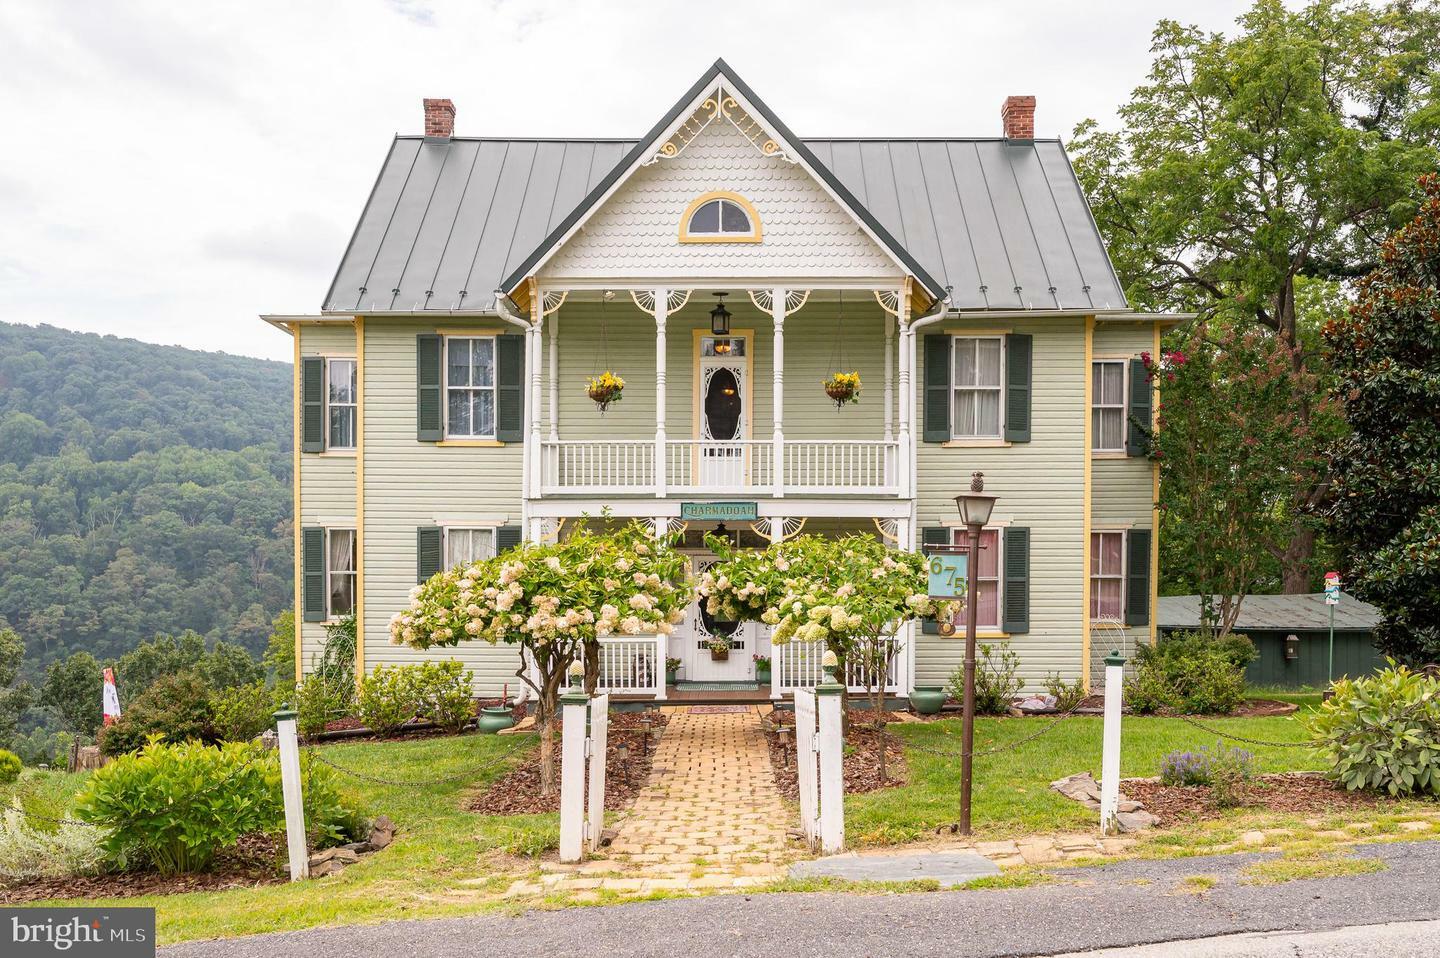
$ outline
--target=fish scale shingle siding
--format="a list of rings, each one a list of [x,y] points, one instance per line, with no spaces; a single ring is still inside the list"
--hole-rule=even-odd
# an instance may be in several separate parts
[[[830,275],[838,277],[903,277],[899,269],[848,213],[801,167],[778,156],[764,156],[727,121],[719,117],[678,156],[640,169],[539,272],[544,277],[798,275]],[[730,191],[742,195],[757,209],[762,225],[764,243],[678,243],[681,217],[693,199],[713,191]]]

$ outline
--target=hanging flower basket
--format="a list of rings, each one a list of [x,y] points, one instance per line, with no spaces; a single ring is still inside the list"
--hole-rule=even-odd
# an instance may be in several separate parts
[[[587,393],[590,399],[595,402],[599,410],[603,414],[610,404],[621,400],[625,381],[608,370],[599,375],[591,378],[587,382]]]
[[[861,389],[861,381],[858,372],[836,372],[822,384],[827,396],[840,408],[847,404],[858,402]]]
[[[712,661],[723,661],[728,660],[730,649],[729,637],[715,636],[710,639],[707,644],[711,657]]]

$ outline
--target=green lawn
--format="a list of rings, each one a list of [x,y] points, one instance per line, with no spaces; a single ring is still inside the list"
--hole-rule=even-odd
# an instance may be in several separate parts
[[[1054,730],[1011,751],[975,760],[972,824],[980,838],[1004,838],[1029,833],[1085,830],[1095,825],[1094,813],[1048,789],[1051,781],[1087,770],[1100,778],[1102,718],[1080,717],[1063,720]],[[958,818],[960,761],[934,756],[913,747],[906,749],[911,778],[906,786],[846,797],[847,837],[860,846],[911,842]],[[1131,778],[1155,775],[1162,758],[1171,750],[1213,746],[1217,738],[1174,718],[1126,716],[1123,727],[1122,775]],[[1275,741],[1301,741],[1306,737],[1297,719],[1289,718],[1207,719],[1204,724],[1228,733]],[[957,720],[890,725],[910,745],[960,752],[961,722]],[[1047,720],[1039,718],[981,718],[976,721],[976,751],[1009,743],[1034,732]],[[1254,748],[1259,773],[1320,769],[1316,756],[1307,749]]]
[[[468,913],[499,907],[497,896],[515,876],[529,872],[529,863],[512,855],[535,852],[558,843],[558,815],[482,816],[461,810],[463,792],[502,775],[508,762],[465,780],[419,788],[383,786],[343,777],[345,795],[370,814],[388,814],[398,827],[396,841],[387,849],[325,880],[230,891],[133,898],[115,904],[156,907],[160,943],[286,930],[322,925]],[[438,780],[487,762],[510,750],[534,748],[534,737],[468,735],[409,741],[325,746],[323,755],[338,764],[391,780]],[[80,775],[45,774],[25,776],[22,803],[38,812],[54,814],[83,782]]]
[[[1302,710],[1318,708],[1323,699],[1323,690],[1310,687],[1273,687],[1254,686],[1246,688],[1246,698],[1270,699],[1299,705]]]

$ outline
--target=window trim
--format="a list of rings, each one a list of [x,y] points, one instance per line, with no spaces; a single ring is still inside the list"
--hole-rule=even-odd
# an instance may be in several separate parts
[[[326,452],[333,452],[350,454],[355,452],[358,447],[359,419],[359,390],[357,357],[351,356],[324,356],[324,395]],[[354,369],[355,386],[353,400],[348,403],[331,403],[331,368],[336,363],[349,363]],[[334,442],[330,411],[335,407],[342,407],[351,409],[354,415],[354,429],[356,441],[348,445],[339,445]]]
[[[358,573],[358,529],[353,526],[324,526],[324,549],[324,591],[326,624],[341,621],[345,615],[354,614],[359,604],[358,588],[359,584]],[[347,572],[334,573],[331,566],[331,535],[335,532],[347,532],[351,534],[351,555],[353,568]],[[331,608],[332,591],[331,586],[332,574],[345,575],[352,579],[352,606],[349,612],[337,614]]]
[[[680,218],[678,239],[682,243],[761,243],[763,239],[763,227],[757,211],[747,198],[737,193],[728,191],[710,191],[692,200]],[[749,221],[751,229],[745,233],[705,232],[691,232],[690,225],[693,216],[703,205],[716,200],[728,201],[743,209]]]
[[[450,525],[441,525],[441,564],[444,569],[454,568],[449,563],[450,536],[452,532],[488,532],[490,536],[490,547],[492,555],[497,554],[497,526],[488,524],[457,524]]]
[[[1126,436],[1128,430],[1129,366],[1128,358],[1105,356],[1095,356],[1091,362],[1091,398],[1089,412],[1091,419],[1091,454],[1103,457],[1116,454],[1127,455]],[[1103,364],[1118,364],[1121,368],[1121,396],[1118,404],[1100,404],[1093,383],[1095,368]],[[1120,409],[1121,419],[1121,443],[1115,447],[1099,446],[1099,431],[1095,429],[1093,422],[1095,409]]]
[[[993,637],[1005,635],[1002,628],[1003,618],[1004,569],[1003,558],[1004,524],[992,523],[982,528],[982,535],[987,532],[995,534],[996,573],[994,577],[985,576],[983,581],[994,581],[996,586],[996,618],[993,625],[977,622],[977,636]],[[952,545],[968,545],[968,529],[963,526],[948,525],[944,527],[950,531]],[[956,635],[963,638],[965,630],[964,621],[957,623]],[[977,584],[982,580],[977,571]]]
[[[1120,572],[1116,575],[1102,575],[1096,572],[1092,565],[1091,556],[1095,553],[1091,544],[1087,542],[1086,562],[1089,599],[1087,603],[1087,619],[1092,624],[1107,624],[1118,622],[1122,627],[1129,628],[1125,623],[1127,608],[1128,556],[1127,558],[1129,528],[1091,528],[1090,533],[1092,538],[1097,535],[1119,535],[1121,539],[1120,552]],[[1119,613],[1116,619],[1101,618],[1095,617],[1096,583],[1099,579],[1114,579],[1120,582],[1120,604]]]
[[[499,376],[497,335],[493,334],[467,332],[463,334],[441,334],[441,352],[442,444],[474,443],[479,442],[487,443],[497,442],[498,416],[498,380]],[[456,340],[487,340],[491,342],[492,360],[492,386],[457,386],[453,388],[471,391],[488,390],[492,395],[494,413],[491,432],[485,434],[477,433],[458,434],[451,431],[449,412],[449,396],[450,390],[448,352],[450,342]]]
[[[1005,443],[1006,416],[1007,360],[1006,335],[1000,334],[966,334],[950,334],[949,363],[950,392],[948,399],[950,406],[949,413],[951,441],[963,443]],[[999,382],[997,386],[961,386],[956,383],[955,368],[956,345],[960,340],[970,341],[995,340],[999,345]],[[963,434],[957,431],[958,424],[955,408],[955,396],[961,389],[972,392],[993,390],[996,394],[998,406],[997,429],[994,434]]]

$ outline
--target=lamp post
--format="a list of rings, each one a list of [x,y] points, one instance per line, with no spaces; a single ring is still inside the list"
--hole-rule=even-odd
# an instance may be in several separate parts
[[[972,763],[975,703],[976,643],[978,604],[975,599],[981,530],[989,521],[997,496],[984,492],[983,473],[973,472],[970,490],[954,498],[962,521],[967,529],[969,550],[966,565],[966,594],[965,598],[966,620],[962,738],[962,767],[960,829],[962,834],[970,835],[971,829]]]

